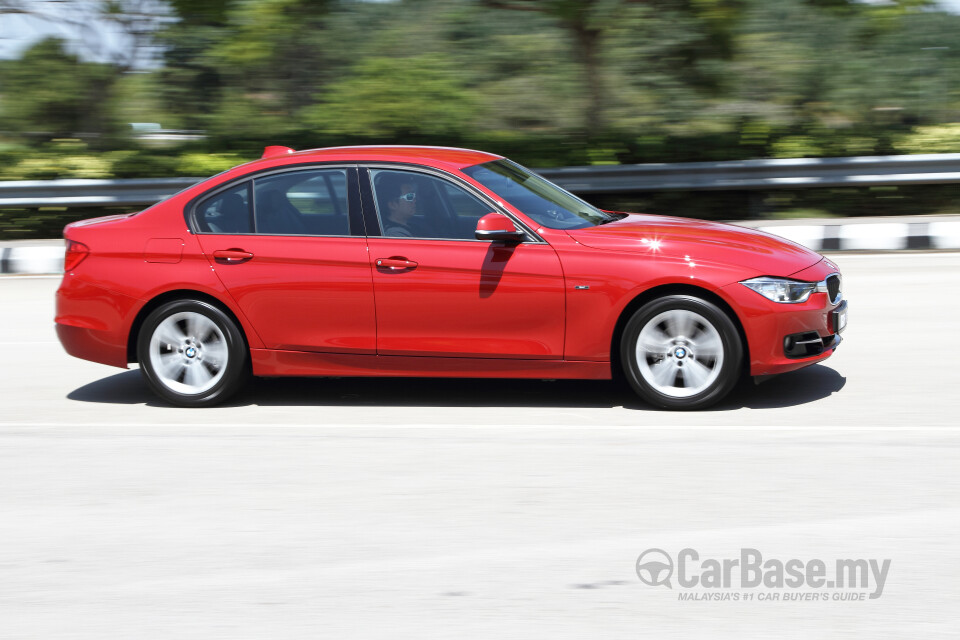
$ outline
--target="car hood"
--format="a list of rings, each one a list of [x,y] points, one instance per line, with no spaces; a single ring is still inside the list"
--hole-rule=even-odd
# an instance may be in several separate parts
[[[803,246],[777,236],[745,227],[684,218],[653,215],[627,214],[624,218],[600,226],[566,231],[579,243],[597,249],[643,253],[656,253],[661,256],[740,266],[771,276],[788,276],[815,264],[822,259],[821,255]]]

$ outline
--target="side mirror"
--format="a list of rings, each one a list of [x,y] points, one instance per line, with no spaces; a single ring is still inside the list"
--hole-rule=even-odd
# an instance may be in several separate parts
[[[505,242],[522,242],[526,236],[524,232],[517,229],[514,224],[509,218],[502,214],[494,212],[481,217],[478,221],[475,233],[475,237],[480,240],[489,240]]]

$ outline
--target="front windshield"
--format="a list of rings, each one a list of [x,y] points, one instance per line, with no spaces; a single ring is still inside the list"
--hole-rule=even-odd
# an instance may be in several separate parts
[[[596,226],[619,218],[614,215],[605,213],[550,182],[519,165],[508,160],[502,159],[465,168],[463,172],[543,226],[552,229],[577,229]]]

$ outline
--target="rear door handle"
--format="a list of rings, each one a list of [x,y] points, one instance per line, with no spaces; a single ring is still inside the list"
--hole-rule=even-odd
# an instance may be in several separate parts
[[[382,269],[386,269],[394,271],[405,270],[410,270],[414,269],[418,266],[417,262],[409,260],[403,257],[392,257],[390,258],[384,258],[376,259],[375,263],[378,268]]]
[[[231,248],[232,249],[221,250],[217,250],[212,253],[216,262],[222,264],[239,264],[251,260],[254,256],[254,255],[241,249]]]

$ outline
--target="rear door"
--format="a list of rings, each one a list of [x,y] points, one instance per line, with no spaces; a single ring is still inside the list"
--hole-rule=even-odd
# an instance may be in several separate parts
[[[268,349],[371,354],[376,351],[373,288],[359,198],[357,169],[353,166],[312,165],[289,168],[259,175],[221,189],[197,203],[193,216],[200,244],[214,269]]]

